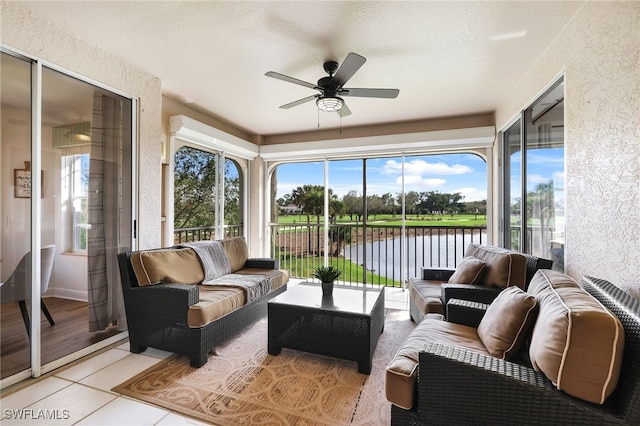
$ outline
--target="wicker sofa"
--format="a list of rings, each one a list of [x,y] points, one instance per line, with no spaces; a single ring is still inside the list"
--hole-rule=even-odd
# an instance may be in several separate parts
[[[585,276],[579,285],[557,271],[541,271],[535,278],[535,297],[538,308],[531,334],[518,355],[509,361],[437,337],[424,338],[419,347],[417,357],[415,393],[409,407],[400,408],[390,397],[389,380],[389,365],[386,383],[387,398],[392,402],[391,411],[393,425],[631,425],[640,424],[640,305],[640,301],[607,281]],[[473,309],[485,310],[486,305],[452,299],[448,308],[451,317],[446,322],[432,314],[416,327],[443,328],[448,321],[473,322],[477,316],[466,316]],[[556,368],[550,371],[539,353],[555,343],[560,345]],[[545,291],[540,291],[540,278],[553,284]],[[610,328],[605,333],[597,324],[603,317]],[[604,352],[608,355],[603,365],[595,363]],[[591,387],[595,382],[602,387],[594,396]],[[563,339],[557,341],[558,329],[563,331]],[[585,296],[596,302],[585,301]],[[453,328],[465,326],[449,325]]]
[[[152,347],[189,356],[192,367],[199,367],[207,363],[207,354],[216,346],[235,335],[245,327],[267,313],[267,300],[286,290],[289,277],[288,272],[280,269],[277,259],[249,258],[246,242],[243,236],[221,240],[195,243],[167,248],[123,253],[118,254],[118,258],[129,333],[130,351],[138,354],[148,347]]]
[[[464,258],[456,269],[436,268],[423,268],[420,277],[410,278],[408,286],[410,315],[412,320],[417,323],[421,321],[427,313],[434,313],[446,315],[446,306],[449,299],[456,298],[484,303],[490,303],[504,287],[515,286],[526,289],[533,276],[538,269],[551,269],[553,261],[528,254],[521,253],[494,246],[471,243],[466,248]]]

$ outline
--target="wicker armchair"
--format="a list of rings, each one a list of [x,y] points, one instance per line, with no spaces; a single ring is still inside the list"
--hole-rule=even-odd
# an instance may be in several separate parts
[[[441,304],[444,311],[450,299],[460,299],[473,301],[481,303],[489,304],[495,299],[502,289],[502,288],[487,285],[453,284],[446,283],[455,271],[454,269],[438,268],[423,268],[420,277],[410,279],[410,287],[414,285],[418,286],[421,281],[434,282],[442,282],[439,286],[440,292],[440,299],[437,303]],[[551,269],[553,264],[552,260],[547,259],[524,253],[518,253],[525,257],[526,264],[524,290],[525,290],[538,269]],[[411,318],[414,322],[419,322],[423,319],[425,314],[424,309],[420,308],[414,299],[410,296],[409,301],[409,307]],[[514,253],[516,252],[495,246],[483,245],[478,247],[485,248],[490,251],[494,251],[508,253]],[[445,314],[447,312],[438,312]]]
[[[625,425],[640,424],[640,326],[640,301],[606,281],[585,276],[581,282],[582,287],[598,300],[620,319],[625,331],[625,344],[618,386],[603,405],[592,404],[570,396],[558,390],[544,374],[533,370],[530,366],[502,360],[463,349],[430,341],[426,343],[419,354],[419,365],[417,399],[413,409],[407,410],[391,405],[391,416],[393,425],[579,425]],[[462,301],[463,311],[479,307]],[[457,315],[460,311],[452,307]]]

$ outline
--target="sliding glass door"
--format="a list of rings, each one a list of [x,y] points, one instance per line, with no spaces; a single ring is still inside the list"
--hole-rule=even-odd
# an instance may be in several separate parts
[[[31,253],[31,191],[30,184],[32,147],[31,106],[32,92],[31,88],[32,64],[28,59],[0,53],[1,136],[0,141],[1,182],[0,215],[1,222],[0,231],[0,303],[0,355],[1,377],[3,378],[29,368],[31,364],[31,349],[28,334],[31,325],[27,305],[27,294],[30,290],[31,263],[27,254]]]
[[[565,248],[564,233],[564,209],[565,203],[564,180],[565,176],[564,161],[564,84],[562,78],[550,88],[530,106],[522,112],[520,119],[502,133],[504,174],[503,181],[505,206],[504,213],[504,243],[507,247],[554,260],[554,269],[564,270],[564,252]]]
[[[116,254],[132,247],[132,159],[132,100],[33,61],[2,52],[2,133],[0,155],[2,163],[1,237],[2,321],[0,325],[2,337],[2,379],[32,368],[32,375],[39,375],[41,366],[63,364],[69,356],[99,342],[104,342],[126,329]]]

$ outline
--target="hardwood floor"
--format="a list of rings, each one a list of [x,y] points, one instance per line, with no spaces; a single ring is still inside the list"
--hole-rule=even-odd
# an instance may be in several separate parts
[[[47,307],[53,318],[55,325],[51,326],[43,313],[38,312],[41,320],[42,346],[41,353],[43,365],[50,362],[119,333],[114,329],[110,329],[100,332],[88,332],[88,303],[52,297],[44,299]],[[4,378],[28,368],[30,364],[30,357],[29,340],[19,307],[17,303],[7,303],[0,306],[0,376]]]

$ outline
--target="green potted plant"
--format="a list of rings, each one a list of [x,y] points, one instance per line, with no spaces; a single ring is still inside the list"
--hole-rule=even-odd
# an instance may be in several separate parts
[[[329,265],[330,266],[321,266],[316,268],[311,276],[320,280],[323,292],[323,296],[328,296],[332,295],[334,281],[341,275],[342,271],[337,268],[333,266]]]

